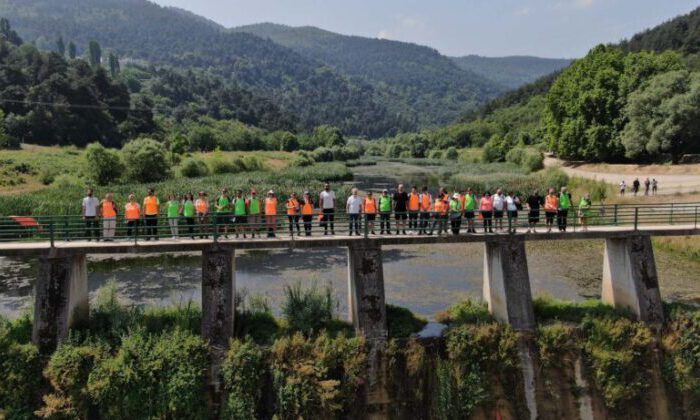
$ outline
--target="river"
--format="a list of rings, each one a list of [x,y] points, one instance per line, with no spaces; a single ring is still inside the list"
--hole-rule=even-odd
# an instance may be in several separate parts
[[[451,244],[384,248],[384,268],[387,303],[404,306],[421,315],[431,318],[438,312],[469,297],[481,300],[483,268],[483,244]],[[188,301],[201,302],[201,259],[199,255],[182,253],[178,255],[98,256],[90,256],[88,262],[90,298],[95,298],[96,291],[112,279],[116,282],[121,298],[127,303],[142,305],[185,305]],[[344,318],[347,313],[347,251],[341,248],[320,250],[241,251],[236,258],[236,287],[248,295],[266,296],[277,313],[284,296],[286,286],[298,282],[307,285],[331,286],[338,299],[338,314]],[[534,296],[550,295],[558,298],[576,300],[599,296],[602,275],[603,241],[528,242],[528,263]],[[37,261],[0,258],[0,314],[12,318],[31,310],[33,282],[37,271]],[[431,175],[435,168],[395,163],[356,167],[354,184],[365,191],[393,187],[399,181],[427,183],[432,188],[436,188],[440,178]],[[700,280],[700,264],[684,261],[680,265],[678,257],[657,250],[657,262],[663,297],[674,300],[695,301],[700,294],[695,290]]]

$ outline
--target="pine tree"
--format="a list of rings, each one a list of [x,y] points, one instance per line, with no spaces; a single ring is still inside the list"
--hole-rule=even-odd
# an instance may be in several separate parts
[[[64,41],[61,35],[58,39],[56,44],[57,48],[57,52],[63,57],[65,56],[66,49]]]
[[[114,53],[110,52],[109,57],[109,62],[110,70],[112,78],[116,78],[119,74],[120,70],[119,58]]]
[[[68,50],[69,57],[70,59],[74,59],[76,58],[77,52],[76,45],[71,41],[70,43],[69,41]]]
[[[11,26],[9,22],[6,18],[0,18],[0,39],[4,39],[17,46],[21,45],[23,42],[16,32],[16,31],[12,30]]]
[[[90,41],[89,46],[89,61],[91,66],[94,67],[100,66],[101,62],[101,48],[98,42],[94,41]]]

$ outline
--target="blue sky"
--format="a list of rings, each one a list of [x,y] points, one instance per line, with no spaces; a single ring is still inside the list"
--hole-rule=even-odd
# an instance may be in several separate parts
[[[700,6],[700,1],[673,0],[343,0],[154,0],[158,4],[180,7],[211,19],[227,27],[263,22],[275,22],[294,26],[311,25],[341,33],[405,41],[431,46],[448,55],[476,54],[490,56],[517,55],[535,55],[545,57],[580,57],[596,44],[617,41]]]

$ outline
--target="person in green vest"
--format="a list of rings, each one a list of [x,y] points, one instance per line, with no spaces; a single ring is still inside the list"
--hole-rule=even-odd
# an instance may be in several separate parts
[[[450,197],[449,208],[449,216],[450,220],[451,228],[453,235],[458,235],[460,231],[461,226],[462,212],[462,206],[460,200],[461,197],[459,193],[455,193]]]
[[[228,227],[230,220],[231,201],[229,197],[229,192],[227,188],[224,188],[221,193],[215,205],[215,209],[217,214],[216,217],[217,228],[219,234],[223,229],[224,238],[228,238]]]
[[[251,235],[254,239],[257,231],[259,232],[261,220],[261,200],[257,197],[257,193],[255,189],[251,189],[250,196],[247,200],[248,217],[247,218],[249,229],[251,231]]]
[[[467,233],[476,233],[474,221],[475,219],[476,197],[472,189],[468,188],[466,193],[464,196],[464,214],[467,221]]]
[[[565,232],[567,227],[568,213],[572,205],[572,198],[566,187],[561,187],[559,198],[559,207],[557,213],[557,219],[559,231]]]
[[[588,220],[591,214],[591,210],[592,204],[591,197],[590,193],[586,193],[579,203],[579,209],[578,213],[583,232],[588,231]]]
[[[242,190],[237,190],[236,195],[233,201],[234,222],[235,228],[235,237],[238,238],[241,233],[245,239],[246,238],[247,218],[247,206],[246,199],[244,198]]]
[[[381,196],[379,198],[380,226],[380,234],[385,234],[385,226],[386,228],[386,234],[390,235],[391,226],[390,219],[391,214],[392,210],[392,199],[388,194],[388,190],[384,189]]]
[[[195,218],[196,212],[196,208],[192,192],[188,192],[185,196],[183,201],[183,205],[182,212],[184,219],[188,227],[188,232],[192,240],[195,240],[194,233]]]
[[[167,213],[168,223],[171,231],[172,239],[176,240],[179,236],[178,227],[178,221],[182,207],[181,203],[178,199],[175,194],[169,194],[169,200],[167,203]]]

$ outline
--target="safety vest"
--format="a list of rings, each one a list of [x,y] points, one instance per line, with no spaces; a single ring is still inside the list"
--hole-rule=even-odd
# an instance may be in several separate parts
[[[463,207],[465,211],[473,211],[475,208],[476,204],[476,200],[474,196],[470,194],[466,194],[464,197],[464,203]]]
[[[228,208],[230,204],[230,202],[229,198],[224,196],[220,196],[218,199],[218,205],[217,212],[220,213],[224,213],[228,212]]]
[[[204,214],[208,213],[209,208],[208,203],[205,199],[197,199],[195,204],[197,212],[197,213]]]
[[[297,199],[292,198],[287,201],[287,214],[293,216],[297,214],[297,208],[299,207],[299,203]]]
[[[559,207],[563,209],[568,209],[572,206],[571,199],[570,195],[567,193],[561,193],[559,199]]]
[[[313,204],[310,202],[305,202],[303,205],[301,211],[303,216],[304,215],[313,215],[314,210],[313,209]]]
[[[277,208],[278,202],[277,198],[266,198],[265,201],[265,214],[268,215],[277,215]]]
[[[390,212],[391,210],[391,198],[388,196],[381,196],[379,199],[379,208],[381,212]]]
[[[445,214],[447,210],[447,207],[444,201],[441,197],[440,197],[435,200],[434,209],[436,213],[441,214]]]
[[[245,199],[241,198],[235,198],[234,205],[234,215],[238,216],[242,216],[246,215],[246,206]]]
[[[493,198],[491,197],[482,197],[480,204],[480,210],[483,211],[489,212],[493,211]]]
[[[186,200],[183,205],[183,215],[186,217],[194,217],[195,213],[195,204],[190,200]]]
[[[125,206],[125,215],[127,220],[139,220],[141,216],[141,214],[140,207],[138,203],[127,203]]]
[[[147,196],[144,200],[144,213],[147,215],[157,215],[159,212],[159,201],[157,197],[155,196]]]
[[[456,212],[461,212],[462,209],[461,204],[459,201],[460,200],[454,200],[454,199],[450,201],[450,210],[453,212],[458,213]]]
[[[102,204],[102,217],[105,218],[112,218],[116,217],[117,213],[116,212],[116,206],[114,202],[112,201],[103,201]]]
[[[421,201],[420,210],[424,212],[429,212],[431,208],[431,197],[429,193],[422,193],[420,196]]]
[[[418,193],[410,193],[409,195],[408,208],[409,211],[419,211],[420,209],[420,198]]]
[[[253,215],[257,215],[260,214],[260,200],[257,198],[250,198],[249,201],[249,214]]]
[[[167,214],[169,218],[177,218],[179,213],[179,202],[175,200],[172,200],[167,202]]]
[[[373,198],[365,198],[364,207],[365,214],[376,214],[377,212],[377,207],[376,200]]]
[[[548,213],[557,212],[559,205],[559,201],[558,197],[550,195],[547,195],[545,199],[545,212],[550,212]]]

